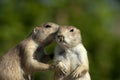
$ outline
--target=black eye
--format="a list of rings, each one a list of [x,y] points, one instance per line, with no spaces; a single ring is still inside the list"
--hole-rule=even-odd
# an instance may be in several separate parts
[[[70,32],[73,32],[74,30],[75,29],[71,29]]]
[[[51,26],[49,25],[45,25],[45,28],[51,28]]]

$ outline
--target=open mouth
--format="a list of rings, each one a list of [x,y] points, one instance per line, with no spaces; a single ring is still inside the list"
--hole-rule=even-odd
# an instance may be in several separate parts
[[[57,41],[60,42],[64,42],[64,37],[60,35],[58,36],[57,37]]]
[[[58,38],[58,42],[63,42],[64,40],[62,38]]]

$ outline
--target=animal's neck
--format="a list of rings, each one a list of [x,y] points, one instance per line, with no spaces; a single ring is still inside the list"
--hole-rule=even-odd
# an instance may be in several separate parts
[[[23,39],[22,46],[25,47],[25,51],[29,51],[34,53],[39,46],[32,38],[30,35],[29,37],[27,37],[24,41]]]
[[[84,47],[82,43],[79,43],[79,44],[73,47],[70,47],[65,49],[64,48],[65,52],[69,53],[73,53],[74,52],[75,53],[82,52],[86,53],[86,49]]]

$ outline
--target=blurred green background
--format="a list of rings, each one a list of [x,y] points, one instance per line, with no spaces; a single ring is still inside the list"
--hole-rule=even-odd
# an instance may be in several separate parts
[[[88,52],[88,54],[90,65],[90,73],[92,80],[120,80],[120,28],[120,0],[0,0],[0,55],[2,55],[8,50],[12,47],[13,47],[22,40],[31,32],[33,28],[45,22],[53,22],[57,23],[61,25],[73,25],[77,27],[81,30],[83,40],[83,44],[84,44]],[[41,72],[34,75],[35,80],[53,80],[53,72],[51,71],[47,71],[45,72]]]

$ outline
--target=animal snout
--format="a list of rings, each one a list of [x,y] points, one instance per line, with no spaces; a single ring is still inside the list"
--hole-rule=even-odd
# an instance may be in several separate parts
[[[63,37],[63,35],[59,35],[56,37],[61,38]]]
[[[62,35],[57,35],[57,39],[58,38],[60,42],[64,40],[64,36]]]

